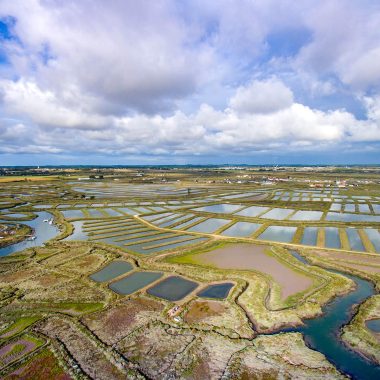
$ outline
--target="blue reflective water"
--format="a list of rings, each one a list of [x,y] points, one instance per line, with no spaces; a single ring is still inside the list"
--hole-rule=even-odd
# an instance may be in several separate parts
[[[321,218],[323,214],[323,212],[321,211],[313,211],[301,210],[299,211],[298,211],[288,219],[290,220],[294,220],[313,221],[319,221]]]
[[[188,231],[196,232],[211,233],[212,233],[220,228],[225,225],[231,222],[230,220],[213,218],[210,218],[188,229]]]
[[[374,319],[372,320],[366,321],[366,324],[367,328],[377,333],[380,333],[380,319]]]
[[[324,307],[322,316],[312,319],[304,321],[305,325],[302,327],[294,329],[287,329],[284,331],[297,331],[302,333],[307,344],[313,349],[322,353],[341,371],[352,376],[354,379],[367,380],[380,379],[380,367],[367,360],[347,347],[340,338],[340,334],[341,328],[349,322],[353,315],[353,310],[352,306],[363,302],[369,297],[375,294],[375,290],[372,283],[358,277],[338,272],[349,278],[356,283],[357,286],[355,290],[345,295],[336,298]],[[291,252],[295,258],[299,259],[298,255],[294,255],[294,251]],[[303,263],[308,262],[303,258],[301,259]]]
[[[225,204],[215,204],[217,205],[213,205],[201,207],[195,209],[193,210],[215,213],[232,213],[243,207],[241,205]]]
[[[204,298],[208,298],[223,299],[227,297],[231,288],[232,288],[234,284],[232,283],[224,283],[220,284],[216,284],[207,286],[206,288],[197,293],[198,296]]]
[[[373,215],[355,214],[351,214],[339,213],[329,212],[326,217],[327,222],[328,221],[338,221],[353,222],[357,221],[362,222],[380,222],[380,215]]]
[[[297,227],[279,226],[270,226],[257,238],[260,240],[276,241],[281,242],[291,242],[296,231]]]
[[[61,212],[64,216],[66,219],[83,218],[84,216],[81,210],[64,210],[66,211],[61,211]]]
[[[133,293],[146,286],[159,279],[164,273],[158,272],[135,272],[121,279],[110,284],[108,287],[117,293],[124,295],[128,295]]]
[[[317,242],[317,238],[318,228],[316,227],[305,227],[304,229],[303,236],[301,242],[301,244],[315,246]]]
[[[0,248],[0,256],[5,256],[15,252],[23,250],[27,248],[44,245],[43,244],[47,241],[58,235],[59,229],[53,224],[49,224],[48,222],[44,222],[44,220],[49,220],[53,217],[50,213],[42,211],[43,212],[36,212],[37,216],[34,220],[28,221],[24,221],[21,223],[27,225],[34,229],[36,238],[33,240],[25,240],[19,243],[14,244],[6,247]]]
[[[334,227],[325,227],[325,247],[334,248],[340,248],[341,246],[338,228]]]
[[[350,245],[352,250],[362,251],[366,251],[363,244],[359,234],[357,230],[352,228],[347,228],[346,231],[349,241]]]
[[[157,284],[151,288],[147,290],[148,294],[171,301],[177,301],[183,298],[197,288],[198,284],[197,283],[183,278],[179,276],[170,276]]]
[[[280,220],[284,219],[294,212],[294,210],[290,209],[274,208],[273,209],[266,213],[261,216],[261,218],[265,218],[272,219]]]
[[[367,228],[365,231],[368,237],[372,243],[375,248],[376,252],[379,252],[380,254],[380,235],[379,231],[375,229]]]
[[[249,207],[236,213],[236,215],[238,215],[250,217],[255,217],[260,214],[270,209],[267,207],[256,206],[252,206],[250,207]]]
[[[245,237],[249,236],[261,226],[261,224],[246,222],[237,222],[232,226],[222,232],[221,234],[225,236],[240,237]]]
[[[95,273],[89,276],[93,281],[100,282],[107,282],[119,276],[132,270],[133,266],[129,263],[125,261],[118,260],[112,262],[108,264],[103,268]]]

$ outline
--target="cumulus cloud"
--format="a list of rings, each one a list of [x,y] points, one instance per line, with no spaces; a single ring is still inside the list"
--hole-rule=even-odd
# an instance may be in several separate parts
[[[61,91],[65,83],[70,83],[93,95],[110,99],[122,109],[134,108],[146,112],[158,110],[167,106],[168,100],[184,96],[193,90],[202,74],[203,67],[211,59],[209,50],[198,45],[196,51],[188,42],[190,32],[173,16],[174,6],[167,2],[151,2],[147,4],[132,1],[113,1],[109,3],[102,1],[63,2],[59,1],[42,2],[37,0],[27,1],[16,0],[8,2],[2,2],[0,6],[0,15],[11,15],[17,20],[11,30],[17,38],[8,42],[6,47],[9,60],[24,75],[34,75],[39,81]]]
[[[75,128],[75,139],[73,139],[72,129],[68,128],[66,122],[59,124],[59,119],[55,118],[55,128],[48,129],[38,124],[34,124],[35,133],[24,139],[24,150],[31,152],[45,150],[51,152],[55,152],[73,151],[77,152],[118,155],[129,154],[140,155],[175,155],[179,156],[204,155],[223,155],[223,151],[232,154],[244,154],[262,151],[271,151],[284,152],[294,149],[298,150],[309,149],[325,149],[339,144],[361,142],[380,142],[380,125],[378,117],[378,99],[366,98],[369,120],[359,121],[349,112],[342,110],[323,112],[295,102],[281,108],[277,107],[270,112],[242,112],[231,107],[220,111],[204,103],[195,113],[188,115],[180,111],[167,116],[156,115],[152,116],[142,114],[109,118],[108,128]],[[13,138],[8,127],[6,141],[2,152],[12,150],[12,146],[6,147]],[[15,127],[25,136],[25,126],[20,125]],[[230,103],[241,93],[240,87],[231,98]]]
[[[291,90],[284,85],[281,81],[272,78],[264,81],[255,80],[247,86],[239,87],[237,90],[236,94],[230,101],[230,107],[239,112],[246,113],[271,113],[286,108],[290,107],[293,101],[293,95]]]
[[[87,112],[83,110],[84,105],[79,102],[84,99],[77,97],[77,102],[73,104],[75,94],[66,92],[60,100],[56,94],[48,90],[43,90],[34,82],[30,82],[23,80],[16,81],[4,80],[0,82],[0,93],[2,97],[2,101],[8,112],[13,115],[26,115],[31,122],[44,126],[66,128],[90,129],[93,128],[104,128],[107,123],[107,118],[97,114]]]
[[[223,158],[225,154],[248,155],[258,152],[272,152],[336,150],[341,146],[351,150],[366,143],[365,150],[377,150],[380,137],[380,101],[379,40],[380,8],[377,3],[366,0],[365,5],[348,1],[255,1],[243,0],[237,4],[228,0],[175,2],[171,0],[155,2],[113,0],[109,2],[98,0],[69,1],[13,0],[0,3],[0,17],[8,26],[10,37],[0,37],[0,52],[6,59],[0,63],[0,153],[30,153],[138,156],[157,155],[168,157],[214,156]],[[296,47],[280,46],[287,43],[287,33],[295,29],[309,34]],[[336,106],[339,96],[362,104],[363,114],[358,117],[349,105]],[[268,36],[277,36],[274,42]]]

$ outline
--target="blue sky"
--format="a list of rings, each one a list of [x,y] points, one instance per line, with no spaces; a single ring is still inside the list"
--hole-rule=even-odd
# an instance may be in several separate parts
[[[100,164],[273,163],[318,164],[379,163],[380,150],[380,5],[378,1],[328,0],[324,1],[250,0],[163,1],[89,0],[73,1],[5,0],[0,3],[0,165],[51,164]]]

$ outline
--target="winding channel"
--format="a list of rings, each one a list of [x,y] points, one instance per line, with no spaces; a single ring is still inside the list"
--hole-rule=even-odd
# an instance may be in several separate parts
[[[346,346],[340,338],[341,328],[350,321],[353,315],[352,307],[356,304],[361,304],[366,299],[376,293],[372,283],[355,276],[340,272],[331,270],[331,272],[339,273],[356,282],[356,289],[348,294],[338,297],[324,307],[323,308],[323,315],[309,320],[304,321],[304,326],[297,328],[284,329],[280,332],[299,332],[303,334],[305,341],[309,347],[320,352],[326,356],[328,360],[334,364],[342,373],[350,375],[353,379],[368,380],[380,379],[380,367],[367,360]],[[47,212],[44,211],[36,213],[38,217],[33,220],[20,222],[34,228],[36,239],[32,241],[26,240],[0,249],[0,256],[5,256],[18,251],[31,247],[40,246],[57,235],[59,231],[55,225],[44,222],[45,219],[49,219],[53,216]],[[295,258],[307,265],[309,264],[304,258],[294,251],[290,251]]]
[[[59,231],[58,227],[54,224],[49,224],[43,220],[48,220],[53,217],[50,213],[43,211],[34,213],[37,214],[37,218],[29,221],[11,221],[14,223],[24,224],[30,226],[34,230],[35,240],[24,240],[20,242],[0,248],[0,257],[29,248],[43,245],[47,241],[58,235]],[[0,222],[9,223],[11,220],[1,220]]]
[[[324,307],[322,316],[312,319],[303,321],[305,325],[299,328],[286,329],[281,331],[301,332],[306,342],[309,347],[320,352],[326,356],[328,360],[334,364],[339,371],[350,376],[355,379],[366,380],[380,379],[380,367],[366,359],[346,346],[340,338],[341,328],[345,325],[352,319],[353,313],[352,306],[363,303],[366,299],[376,293],[374,286],[371,282],[352,275],[334,270],[328,270],[331,272],[340,274],[354,281],[356,285],[356,289],[348,294],[338,297]],[[305,259],[294,251],[290,251],[295,258],[307,265],[309,264]]]

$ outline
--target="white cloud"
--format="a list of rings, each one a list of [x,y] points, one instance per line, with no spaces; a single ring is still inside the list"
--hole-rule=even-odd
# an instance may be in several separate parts
[[[24,112],[26,118],[32,119],[36,123],[29,126],[34,132],[27,136],[24,124],[17,126],[25,137],[22,142],[26,151],[41,151],[44,146],[48,152],[75,152],[103,154],[168,155],[188,156],[201,155],[223,155],[225,151],[231,154],[249,154],[261,151],[285,152],[290,150],[309,149],[317,150],[348,143],[363,142],[380,142],[379,99],[365,98],[369,117],[368,121],[359,121],[349,112],[342,110],[323,112],[295,102],[282,107],[272,107],[272,112],[260,113],[243,113],[231,107],[220,111],[204,103],[195,113],[187,115],[179,111],[167,116],[156,115],[152,116],[139,114],[131,116],[109,117],[107,126],[102,128],[84,128],[80,121],[82,115],[72,111],[72,119],[78,124],[68,124],[67,120],[54,112],[54,97],[44,96],[35,96],[35,91],[21,91],[22,95],[12,97],[5,93],[10,108]],[[9,125],[3,151],[12,150],[15,137],[11,135]],[[39,111],[43,111],[47,107],[42,120],[38,118]],[[240,87],[230,101],[242,93]],[[28,95],[32,94],[33,104],[29,104]],[[8,89],[12,95],[14,90],[11,85]],[[9,98],[16,103],[11,107]],[[281,84],[278,88],[287,89]],[[46,125],[55,126],[47,129]]]
[[[133,108],[145,111],[149,111],[168,106],[168,100],[187,95],[192,91],[201,79],[204,65],[209,64],[213,56],[207,47],[197,46],[196,50],[188,43],[190,31],[174,16],[175,8],[170,2],[150,3],[148,7],[142,3],[126,1],[116,1],[111,4],[101,1],[64,2],[56,1],[43,2],[36,0],[25,1],[14,0],[10,2],[2,2],[0,6],[0,15],[11,15],[17,19],[14,32],[22,44],[22,49],[16,41],[7,41],[8,57],[19,73],[25,76],[33,75],[42,85],[47,85],[54,90],[61,90],[69,83],[79,88],[84,92],[110,100],[122,110]]]
[[[380,9],[375,5],[362,6],[351,1],[254,1],[242,0],[238,6],[229,0],[176,2],[169,0],[151,3],[116,0],[108,3],[101,0],[65,1],[13,0],[0,3],[0,16],[13,16],[15,20],[12,31],[16,38],[2,40],[1,50],[7,57],[7,68],[0,67],[1,120],[0,131],[1,151],[39,153],[78,152],[105,155],[156,155],[177,156],[241,154],[302,150],[335,149],[342,146],[379,142],[380,135],[380,73],[379,69]],[[324,112],[306,102],[311,98],[339,96],[344,90],[345,96],[361,100],[367,111],[367,120],[360,120],[349,110],[324,104]],[[295,27],[310,32],[311,39],[289,56],[276,56],[276,45],[268,47],[268,35],[273,33],[279,37],[278,44],[286,43],[286,31]]]
[[[85,105],[80,103],[81,98],[75,99],[79,102],[68,106],[65,103],[65,99],[59,99],[56,94],[48,90],[43,91],[38,87],[36,83],[20,80],[16,82],[8,80],[2,80],[0,83],[0,93],[2,96],[2,101],[8,112],[13,115],[25,115],[33,122],[42,126],[58,126],[61,128],[102,128],[106,126],[107,120],[105,117],[84,111]],[[73,97],[66,93],[66,97],[73,103]]]
[[[292,91],[288,88],[279,80],[273,78],[263,81],[254,80],[247,86],[238,88],[235,96],[230,101],[230,107],[238,112],[245,113],[270,113],[278,111],[282,109],[290,107],[293,101],[293,96]]]

